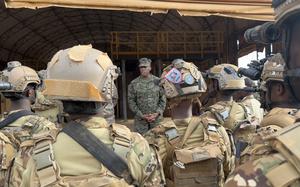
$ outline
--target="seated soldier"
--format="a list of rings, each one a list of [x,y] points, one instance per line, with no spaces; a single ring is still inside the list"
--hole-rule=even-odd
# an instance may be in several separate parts
[[[5,185],[5,175],[10,166],[15,154],[19,147],[29,143],[34,135],[50,131],[55,130],[55,125],[44,118],[38,116],[31,112],[30,106],[34,103],[36,95],[35,94],[35,90],[40,82],[38,75],[34,70],[26,66],[22,66],[20,62],[12,61],[7,64],[7,68],[1,72],[0,78],[1,80],[1,86],[0,91],[6,99],[9,99],[10,103],[10,109],[9,113],[4,115],[4,117],[0,123],[0,160],[0,186]]]
[[[158,156],[154,148],[150,146],[144,138],[137,133],[133,133],[125,126],[114,124],[110,126],[103,117],[103,109],[105,102],[112,97],[112,88],[117,75],[117,67],[115,67],[107,54],[95,49],[90,45],[80,45],[57,52],[49,63],[47,69],[48,75],[45,81],[45,89],[42,93],[50,99],[56,99],[62,101],[64,110],[70,117],[70,121],[64,125],[63,129],[52,133],[47,133],[37,136],[33,139],[33,143],[22,147],[19,151],[10,173],[9,184],[13,186],[96,186],[111,186],[115,187],[132,185],[141,186],[164,186],[164,178]]]
[[[216,120],[212,121],[203,116],[192,116],[192,107],[193,101],[199,97],[202,93],[206,91],[206,84],[198,68],[192,63],[186,62],[182,60],[176,60],[176,62],[165,68],[161,77],[162,79],[161,83],[163,87],[171,109],[171,114],[172,120],[162,124],[147,132],[145,136],[149,143],[156,145],[159,149],[159,153],[162,159],[167,180],[167,186],[222,186],[226,175],[228,175],[231,169],[232,158],[231,145],[229,138],[224,127],[219,124]]]

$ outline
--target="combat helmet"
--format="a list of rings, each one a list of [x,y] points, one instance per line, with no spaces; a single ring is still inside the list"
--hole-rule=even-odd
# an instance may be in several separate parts
[[[7,68],[1,72],[0,77],[1,81],[0,90],[5,96],[8,96],[15,93],[18,94],[23,93],[28,85],[31,84],[35,86],[36,86],[41,83],[38,75],[35,70],[26,66],[22,66],[20,62],[16,61],[12,61],[7,63]]]
[[[284,60],[281,54],[279,53],[276,54],[268,58],[263,67],[263,69],[261,75],[261,82],[260,89],[264,91],[268,90],[266,84],[271,81],[278,81],[283,82],[285,81],[286,71],[286,65]]]
[[[275,16],[275,20],[276,24],[280,25],[284,23],[297,14],[300,13],[300,1],[298,0],[273,0],[272,3],[273,9],[274,7]]]
[[[197,66],[190,62],[187,62],[181,59],[177,59],[173,60],[171,65],[167,66],[163,71],[163,72],[161,76],[161,84],[165,91],[165,94],[168,99],[181,98],[191,98],[198,97],[202,94],[200,93],[206,92],[207,87],[205,82],[200,71],[199,71]]]
[[[118,70],[106,53],[100,51],[94,48],[90,45],[79,45],[63,50],[61,50],[56,53],[48,64],[47,71],[47,75],[45,81],[45,89],[42,93],[52,99],[75,101],[105,102],[113,96],[114,81],[118,76]]]
[[[262,81],[264,81],[266,82],[274,80],[275,81],[284,81],[285,76],[286,66],[285,62],[281,54],[279,53],[276,54],[269,58],[268,59],[264,65],[263,70],[261,76]]]
[[[217,80],[218,82],[219,90],[240,90],[246,88],[244,78],[240,77],[237,72],[238,71],[238,67],[232,64],[218,64],[220,65],[216,65],[209,69],[207,73],[208,78]]]

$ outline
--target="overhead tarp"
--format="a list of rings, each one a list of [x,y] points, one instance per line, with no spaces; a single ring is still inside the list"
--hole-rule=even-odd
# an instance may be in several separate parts
[[[97,9],[120,10],[125,10],[142,12],[161,13],[165,13],[169,10],[177,10],[181,15],[190,16],[204,16],[215,15],[229,17],[266,21],[273,20],[273,10],[271,7],[271,0],[253,0],[255,1],[245,0],[183,0],[111,0],[5,0],[6,6],[9,8],[33,8],[31,9],[42,8],[53,6],[74,8]]]

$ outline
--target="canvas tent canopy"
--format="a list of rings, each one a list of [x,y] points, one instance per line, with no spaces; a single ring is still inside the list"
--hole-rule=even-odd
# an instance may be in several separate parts
[[[268,21],[273,20],[273,10],[271,6],[271,0],[208,0],[83,0],[13,0],[5,0],[6,6],[9,8],[33,8],[31,9],[42,8],[52,6],[75,8],[94,9],[124,10],[142,12],[161,13],[165,13],[169,10],[177,10],[180,15],[189,16],[206,16],[213,15],[246,19]]]

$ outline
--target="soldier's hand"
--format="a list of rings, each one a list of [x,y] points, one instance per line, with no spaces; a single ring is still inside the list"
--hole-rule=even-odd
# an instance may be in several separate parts
[[[144,115],[143,116],[144,120],[146,120],[147,122],[151,122],[149,121],[151,118],[151,114],[146,114]]]
[[[160,114],[156,113],[152,113],[154,114],[150,114],[150,117],[148,122],[154,122],[158,116]]]

